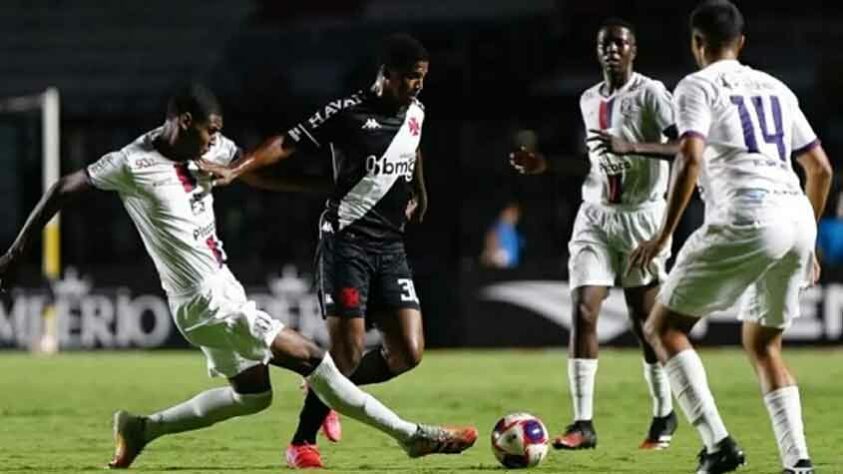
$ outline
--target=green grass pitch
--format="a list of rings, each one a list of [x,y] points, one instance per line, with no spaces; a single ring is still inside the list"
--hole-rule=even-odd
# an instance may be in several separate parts
[[[200,351],[175,352],[67,353],[50,358],[12,352],[0,353],[0,472],[40,473],[100,471],[111,455],[110,414],[118,408],[147,413],[185,399],[202,390],[223,383],[207,377]],[[565,427],[570,417],[564,354],[560,351],[429,351],[420,367],[394,381],[368,389],[406,418],[418,421],[477,425],[482,434],[475,447],[462,455],[407,459],[388,437],[353,421],[344,419],[344,438],[339,445],[320,442],[330,472],[502,472],[491,453],[487,436],[498,417],[513,411],[529,411],[543,419],[553,436]],[[649,422],[650,407],[639,356],[635,351],[602,351],[598,374],[595,422],[599,435],[599,449],[582,452],[552,451],[537,471],[582,473],[663,472],[692,472],[700,442],[683,418],[672,448],[655,453],[636,450]],[[232,420],[205,430],[159,439],[148,447],[132,469],[138,472],[210,473],[215,472],[262,473],[284,471],[283,450],[295,426],[302,399],[297,376],[279,369],[274,371],[275,402],[270,409],[255,416]],[[749,464],[742,472],[770,473],[781,472],[769,422],[752,371],[739,350],[703,350],[709,379],[728,428],[746,450]],[[820,473],[843,472],[843,350],[787,350],[787,359],[800,381],[809,446]]]

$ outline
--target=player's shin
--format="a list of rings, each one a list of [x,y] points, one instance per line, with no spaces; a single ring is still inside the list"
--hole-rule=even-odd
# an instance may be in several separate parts
[[[800,394],[797,386],[794,385],[771,391],[764,395],[764,402],[770,417],[783,465],[787,467],[793,467],[801,460],[809,458],[802,417]]]
[[[672,391],[688,420],[698,431],[708,451],[715,452],[717,443],[727,437],[728,433],[716,407],[714,399],[708,385],[705,370],[699,357],[695,350],[687,349],[670,358],[665,364]]]
[[[322,362],[307,378],[308,383],[312,390],[329,406],[341,413],[373,427],[387,434],[400,442],[404,442],[414,435],[419,425],[404,420],[372,396],[361,390],[340,373],[329,354],[326,354]]]
[[[646,381],[651,395],[653,407],[653,417],[664,417],[670,414],[673,410],[670,386],[666,370],[658,363],[649,363],[644,360],[644,377]]]
[[[162,435],[194,430],[206,427],[233,417],[242,416],[256,413],[270,406],[272,399],[272,391],[255,394],[239,394],[230,387],[223,387],[205,391],[187,401],[154,414],[147,417],[145,424],[145,440],[148,442]]]
[[[310,388],[307,393],[304,405],[299,416],[299,423],[297,429],[292,438],[292,444],[316,444],[316,439],[320,426],[330,410],[320,399],[318,395]]]
[[[598,359],[568,359],[568,377],[573,406],[574,416],[575,421],[587,421],[593,419],[593,405],[595,378],[598,365]]]

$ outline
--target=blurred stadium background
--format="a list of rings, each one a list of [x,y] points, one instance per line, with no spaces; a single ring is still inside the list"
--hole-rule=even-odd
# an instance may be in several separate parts
[[[428,113],[422,143],[431,206],[424,224],[408,229],[407,244],[424,313],[429,348],[470,348],[470,352],[436,352],[409,378],[375,391],[414,416],[488,424],[505,411],[534,408],[556,432],[567,420],[563,354],[484,353],[482,347],[560,347],[566,345],[570,316],[566,265],[568,241],[587,166],[578,101],[580,92],[601,79],[594,52],[595,31],[603,18],[622,15],[636,25],[639,48],[636,70],[672,86],[694,68],[688,48],[687,16],[694,3],[663,0],[539,0],[149,0],[130,2],[83,0],[9,0],[0,2],[0,249],[4,251],[41,195],[45,132],[37,96],[52,86],[60,93],[60,172],[74,171],[161,123],[168,90],[187,79],[208,83],[224,103],[225,134],[248,149],[269,133],[281,131],[329,100],[370,84],[375,71],[374,52],[383,35],[404,30],[422,39],[433,59],[422,97]],[[46,307],[54,315],[49,330],[61,350],[187,348],[172,323],[152,265],[118,198],[104,194],[101,199],[66,209],[61,220],[61,277],[45,279],[40,252],[30,252],[17,289],[0,296],[0,457],[4,466],[34,472],[86,470],[109,449],[104,429],[87,416],[106,417],[113,406],[99,407],[100,396],[151,409],[207,385],[198,353],[159,352],[144,362],[130,354],[70,354],[49,361],[17,352],[42,347]],[[236,184],[217,193],[218,229],[232,268],[256,300],[273,315],[324,343],[325,335],[311,283],[312,259],[324,196],[266,193]],[[800,2],[737,1],[748,21],[744,61],[779,76],[795,91],[837,169],[843,156],[843,8],[831,2],[804,0]],[[811,347],[797,356],[796,372],[806,380],[806,423],[820,463],[831,471],[841,460],[839,428],[817,403],[833,404],[843,388],[839,372],[843,331],[843,251],[843,231],[836,230],[840,181],[836,180],[826,213],[829,226],[823,282],[802,295],[803,316],[786,334],[790,344]],[[715,352],[716,387],[737,395],[723,409],[763,443],[769,469],[775,468],[775,447],[760,426],[769,426],[740,355],[732,351]],[[647,409],[637,356],[630,350],[610,354],[601,401],[626,433],[638,432],[625,415],[628,391],[635,390],[636,408]],[[509,202],[520,204],[523,252],[516,268],[490,268],[481,263],[485,234]],[[524,178],[511,171],[506,158],[518,130],[532,129],[557,170],[549,175]],[[610,346],[634,346],[621,294],[612,294],[601,315],[600,340]],[[703,322],[693,336],[709,347],[739,344],[733,310]],[[433,371],[449,371],[451,383],[471,381],[489,364],[499,364],[501,383],[460,384],[462,390],[479,392],[476,404],[449,394]],[[628,462],[624,451],[609,455],[573,454],[577,471],[609,472]],[[327,155],[292,159],[280,172],[319,175],[331,168]],[[156,383],[161,365],[185,383],[152,388],[159,398],[148,398],[137,387]],[[702,206],[693,201],[673,249],[702,221]],[[276,445],[258,447],[260,469],[275,469],[280,461]],[[679,453],[688,464],[698,444],[684,423]],[[254,433],[241,424],[208,439],[227,449],[227,434],[244,439]],[[128,367],[150,370],[124,387],[112,373]],[[421,394],[411,393],[412,380],[428,388],[423,396],[448,401],[445,407],[427,408]],[[358,468],[380,460],[348,452],[335,458]],[[190,461],[235,469],[242,464],[222,457]],[[291,430],[298,404],[295,400],[284,407],[285,432]],[[493,465],[490,453],[471,454],[472,469]],[[659,473],[672,464],[648,460],[637,466]],[[37,463],[44,450],[56,450],[59,461]],[[258,428],[277,438],[276,423],[264,421]],[[180,450],[158,459],[164,465],[181,460]],[[46,394],[73,388],[62,401]],[[67,440],[82,434],[70,444],[50,439],[52,432]],[[546,391],[535,384],[552,371]],[[95,382],[88,370],[111,377]],[[448,464],[425,464],[432,469],[447,469]],[[281,392],[296,392],[291,381]],[[241,440],[242,450],[255,447]]]
[[[10,98],[32,95],[54,86],[60,93],[60,159],[62,173],[80,168],[162,122],[164,102],[171,87],[189,78],[204,81],[222,98],[226,117],[224,133],[248,149],[269,133],[282,130],[328,100],[370,84],[375,70],[373,55],[381,37],[390,32],[407,31],[422,39],[432,54],[431,72],[422,96],[429,115],[422,143],[431,202],[426,222],[409,230],[407,238],[431,347],[498,346],[557,346],[565,340],[569,304],[566,287],[566,245],[579,201],[580,183],[587,168],[578,103],[579,92],[601,79],[594,55],[595,30],[602,19],[616,14],[637,25],[639,46],[637,69],[672,86],[694,67],[688,50],[687,13],[694,2],[645,1],[469,0],[217,1],[184,0],[119,3],[88,0],[0,2],[0,18],[6,19],[0,35],[0,101],[8,106],[0,115],[0,193],[0,246],[7,246],[42,192],[43,127],[39,110],[9,111]],[[57,296],[58,342],[64,348],[183,346],[170,321],[150,260],[118,200],[105,196],[84,208],[70,207],[61,223],[62,280],[49,284],[43,277],[39,252],[30,252],[19,290],[4,296],[0,314],[0,347],[25,348],[38,339],[41,311]],[[310,287],[311,261],[323,196],[264,193],[239,185],[218,192],[218,228],[234,271],[272,313],[317,338],[323,337]],[[739,1],[748,21],[745,61],[778,75],[797,92],[831,159],[839,160],[843,146],[842,88],[843,56],[839,48],[843,19],[839,7],[814,0],[787,5]],[[840,344],[843,331],[843,273],[830,258],[821,287],[807,291],[802,304],[806,315],[788,334],[790,341],[813,344]],[[512,200],[521,204],[520,232],[524,240],[520,265],[511,269],[488,269],[479,263],[485,234],[504,205]],[[515,132],[533,128],[558,171],[550,175],[525,178],[515,175],[506,162]],[[605,308],[602,340],[623,346],[634,342],[626,328],[623,301],[616,294]],[[737,343],[729,311],[697,329],[697,338],[711,344]],[[292,159],[282,173],[324,174],[330,165],[326,155]],[[693,203],[674,248],[701,221],[701,206]],[[836,186],[826,213],[836,220]]]

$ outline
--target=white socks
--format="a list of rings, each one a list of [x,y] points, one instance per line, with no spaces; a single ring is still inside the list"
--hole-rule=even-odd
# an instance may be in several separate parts
[[[329,354],[327,353],[320,364],[307,378],[308,384],[325,404],[342,414],[369,425],[387,434],[400,442],[406,441],[416,432],[418,425],[404,420],[372,396],[361,390],[340,373]]]
[[[568,358],[568,375],[570,391],[573,405],[574,420],[591,420],[593,416],[595,378],[598,365],[598,359],[590,359]],[[668,415],[673,409],[670,386],[667,375],[666,370],[658,364],[648,364],[644,361],[644,374],[652,399],[654,417],[663,417]]]
[[[593,417],[593,404],[595,379],[598,363],[597,359],[575,359],[568,358],[568,375],[570,391],[573,405],[574,421],[584,420],[590,421]]]
[[[792,467],[801,459],[809,459],[802,418],[800,397],[798,387],[794,385],[778,389],[767,393],[763,398],[771,420],[783,465],[787,467]]]
[[[268,391],[260,394],[239,394],[229,387],[208,390],[199,394],[187,401],[149,416],[146,421],[145,428],[145,436],[147,443],[162,435],[199,429],[233,417],[256,413],[270,406],[272,399],[272,392]]]
[[[270,406],[272,399],[272,391],[256,394],[239,394],[229,387],[208,390],[185,402],[147,417],[145,428],[145,440],[149,442],[162,435],[199,429],[233,417],[256,413]],[[403,420],[372,396],[362,391],[339,372],[328,353],[319,365],[305,380],[323,402],[343,414],[381,430],[400,442],[404,442],[416,433],[418,425]]]
[[[673,409],[670,386],[666,371],[659,363],[650,364],[643,360],[644,372],[644,377],[647,383],[652,399],[652,411],[654,417],[664,417],[671,413]]]
[[[719,414],[707,382],[705,371],[698,354],[692,349],[687,349],[672,357],[664,366],[669,379],[672,391],[688,420],[698,431],[709,453],[716,451],[715,445],[729,435]]]

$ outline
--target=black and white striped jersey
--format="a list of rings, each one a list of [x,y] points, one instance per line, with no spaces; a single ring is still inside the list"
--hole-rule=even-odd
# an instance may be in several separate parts
[[[360,91],[347,97],[330,102],[307,119],[297,124],[286,133],[286,137],[294,142],[299,149],[310,150],[329,148],[332,155],[335,189],[327,204],[326,219],[330,227],[322,231],[342,231],[348,229],[356,233],[378,241],[401,240],[406,220],[405,210],[413,192],[413,175],[424,116],[423,106],[416,99],[408,106],[396,111],[370,91]]]

